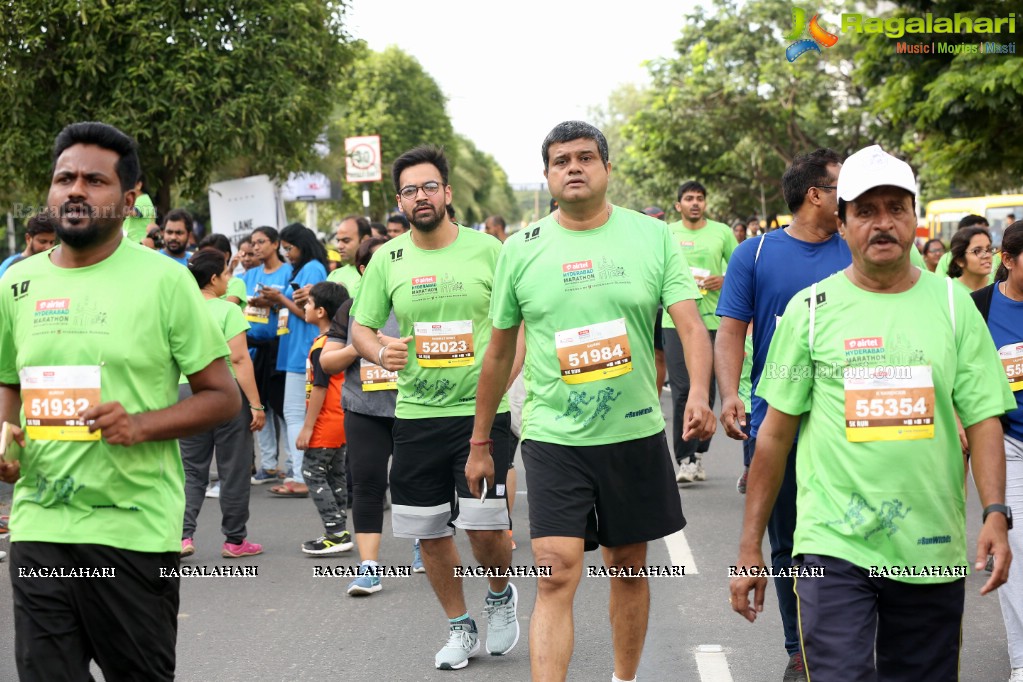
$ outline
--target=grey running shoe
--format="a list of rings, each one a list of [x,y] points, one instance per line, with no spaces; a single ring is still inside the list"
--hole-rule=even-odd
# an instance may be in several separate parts
[[[470,619],[464,622],[450,625],[449,636],[445,646],[436,654],[435,665],[437,669],[446,670],[455,670],[463,668],[468,664],[468,659],[478,653],[480,647],[477,628],[475,623]]]
[[[696,463],[687,460],[680,463],[676,478],[676,482],[694,482],[697,472],[697,467]]]
[[[783,682],[806,682],[807,678],[802,656],[802,653],[791,654],[789,662],[785,670],[782,678]]]
[[[496,599],[488,595],[484,611],[487,617],[488,629],[486,644],[486,651],[492,655],[505,655],[513,649],[519,639],[520,629],[517,619],[517,591],[514,585],[509,583],[509,593],[504,597]]]

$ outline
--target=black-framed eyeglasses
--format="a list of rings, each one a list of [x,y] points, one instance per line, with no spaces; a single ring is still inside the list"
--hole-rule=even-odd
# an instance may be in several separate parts
[[[429,181],[420,185],[409,185],[404,187],[399,190],[399,195],[406,200],[414,200],[421,188],[426,196],[435,196],[442,186],[441,183],[434,181]]]
[[[814,187],[821,190],[837,190],[837,186],[812,186]]]
[[[967,251],[967,253],[974,255],[976,257],[981,257],[983,254],[992,255],[997,252],[996,248],[992,246],[987,247],[976,247]]]

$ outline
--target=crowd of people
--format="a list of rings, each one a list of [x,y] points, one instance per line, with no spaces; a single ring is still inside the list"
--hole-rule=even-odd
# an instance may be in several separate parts
[[[136,144],[105,123],[72,123],[56,138],[48,210],[28,221],[25,250],[4,262],[0,304],[0,415],[13,439],[0,464],[0,480],[16,485],[10,528],[16,664],[23,681],[85,676],[93,659],[110,679],[174,679],[179,580],[168,572],[197,551],[194,534],[205,498],[220,501],[223,558],[249,557],[265,551],[246,534],[252,493],[312,500],[320,533],[295,549],[312,555],[358,552],[359,572],[344,591],[356,597],[384,589],[381,538],[388,504],[393,535],[408,541],[411,570],[425,572],[447,621],[435,668],[460,670],[481,650],[504,656],[519,642],[518,590],[510,578],[516,452],[529,482],[529,537],[537,570],[537,595],[528,626],[533,680],[565,680],[574,645],[572,608],[587,551],[601,547],[609,578],[614,682],[636,680],[649,616],[647,545],[686,526],[678,487],[707,480],[702,458],[716,429],[715,395],[725,436],[742,442],[745,513],[729,604],[751,622],[762,612],[768,577],[774,580],[783,627],[784,680],[957,680],[966,576],[966,472],[971,469],[984,512],[973,569],[989,572],[981,593],[999,589],[1014,680],[1023,680],[1023,576],[1009,564],[1023,543],[1012,529],[1011,505],[1023,505],[1023,221],[1008,225],[997,254],[984,217],[964,217],[948,248],[936,239],[916,249],[916,180],[910,165],[871,145],[846,158],[822,148],[795,158],[780,181],[792,224],[763,233],[756,217],[730,225],[707,218],[708,187],[693,179],[678,186],[675,222],[654,206],[638,212],[608,203],[609,147],[601,131],[577,120],[557,125],[541,143],[544,174],[556,203],[548,216],[512,234],[501,216],[490,216],[480,231],[455,223],[444,150],[425,144],[399,155],[391,169],[398,211],[379,225],[353,214],[336,225],[334,263],[315,232],[300,224],[256,228],[236,246],[219,233],[194,240],[194,218],[184,209],[169,210],[157,226],[151,203],[143,200]],[[488,580],[479,611],[470,607],[456,568],[464,565],[452,537],[461,528]],[[24,573],[51,570],[117,570],[117,580],[30,580]],[[674,431],[668,438],[659,396],[667,377]],[[124,281],[147,281],[129,300],[118,294]],[[111,347],[111,338],[146,339],[128,348]],[[760,554],[765,529],[772,553],[769,563]]]

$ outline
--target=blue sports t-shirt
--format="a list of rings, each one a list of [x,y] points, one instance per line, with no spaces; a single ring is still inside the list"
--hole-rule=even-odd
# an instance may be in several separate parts
[[[782,228],[757,238],[747,239],[732,253],[716,314],[746,322],[753,321],[753,354],[751,379],[752,393],[751,434],[754,438],[767,413],[767,403],[757,395],[757,388],[776,327],[776,321],[783,313],[789,301],[796,293],[850,265],[851,255],[846,243],[837,233],[824,242],[811,243],[794,238]]]
[[[3,261],[0,265],[0,276],[2,276],[10,266],[16,262],[20,261],[22,258],[22,252],[16,252]]]
[[[248,296],[257,296],[261,287],[273,288],[282,292],[291,289],[288,285],[292,274],[292,267],[289,263],[285,263],[275,271],[267,274],[261,266],[251,269],[241,275],[241,279],[245,283]],[[245,316],[250,325],[250,329],[247,335],[250,340],[256,342],[270,341],[277,336],[278,312],[271,308],[257,308],[246,305]]]
[[[306,362],[313,342],[319,334],[318,326],[307,323],[300,316],[290,313],[288,319],[288,334],[282,336],[278,352],[277,370],[306,375]],[[291,281],[300,287],[321,282],[327,279],[326,268],[318,260],[311,260],[302,267]],[[285,290],[285,294],[289,299],[293,299],[293,291],[289,285]]]
[[[1007,298],[999,289],[996,283],[992,296],[991,305],[988,316],[988,327],[1000,356],[1007,380],[1016,402],[1017,408],[1006,414],[1008,425],[1006,434],[1018,440],[1023,440],[1023,303]]]

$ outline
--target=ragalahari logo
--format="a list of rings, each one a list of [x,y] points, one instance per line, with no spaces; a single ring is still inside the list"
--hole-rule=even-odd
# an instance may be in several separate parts
[[[786,41],[794,41],[786,48],[786,56],[789,62],[794,62],[798,57],[810,51],[821,53],[821,47],[829,48],[835,45],[839,40],[838,36],[823,29],[818,22],[818,15],[814,15],[810,22],[806,22],[807,12],[801,8],[793,7],[793,26],[791,32],[785,36]],[[805,32],[809,32],[810,38],[802,38]]]

